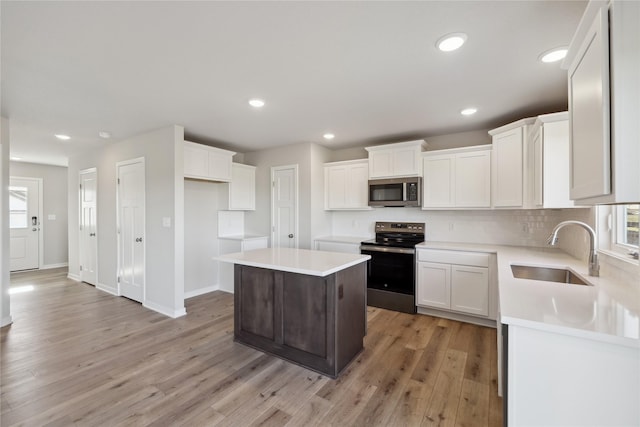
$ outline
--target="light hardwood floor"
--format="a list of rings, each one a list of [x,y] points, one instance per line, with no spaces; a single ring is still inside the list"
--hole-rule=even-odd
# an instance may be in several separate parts
[[[502,425],[502,401],[497,395],[496,330],[427,316],[405,314],[374,308],[368,309],[368,331],[364,349],[337,381],[233,342],[233,296],[219,291],[186,300],[187,316],[174,320],[144,308],[137,303],[98,291],[92,286],[67,280],[65,269],[12,275],[12,286],[34,285],[33,291],[11,295],[13,325],[1,329],[1,425],[99,426],[132,425],[246,426],[250,425],[291,426],[497,426]]]

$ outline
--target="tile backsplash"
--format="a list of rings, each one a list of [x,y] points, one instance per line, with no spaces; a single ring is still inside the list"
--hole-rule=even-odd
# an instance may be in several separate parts
[[[373,228],[375,221],[403,221],[426,222],[426,240],[433,241],[461,242],[541,247],[545,247],[547,238],[556,224],[565,219],[577,219],[582,220],[585,215],[589,215],[590,209],[573,209],[561,210],[557,209],[535,210],[437,211],[426,211],[408,208],[381,208],[370,211],[346,212],[333,212],[333,235],[348,235],[370,237],[374,235]],[[574,237],[581,240],[580,233],[565,233]],[[573,244],[573,239],[565,238],[566,244]]]

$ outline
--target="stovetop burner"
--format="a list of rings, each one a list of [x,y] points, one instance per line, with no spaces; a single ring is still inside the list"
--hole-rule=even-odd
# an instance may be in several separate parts
[[[375,228],[377,236],[373,239],[361,242],[362,245],[368,245],[385,246],[407,248],[413,248],[415,245],[424,241],[424,223],[408,223],[386,222],[376,222]]]

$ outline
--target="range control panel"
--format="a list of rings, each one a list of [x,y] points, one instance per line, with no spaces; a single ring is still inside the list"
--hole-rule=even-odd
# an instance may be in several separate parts
[[[418,223],[396,222],[376,222],[375,227],[375,232],[378,233],[384,232],[407,233],[424,233],[425,225],[424,223]]]

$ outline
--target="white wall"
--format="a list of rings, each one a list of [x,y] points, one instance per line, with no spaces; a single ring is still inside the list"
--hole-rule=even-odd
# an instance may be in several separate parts
[[[69,261],[69,277],[79,277],[78,232],[79,195],[78,190],[80,170],[96,166],[98,178],[97,223],[98,245],[98,287],[111,292],[117,291],[116,181],[116,162],[141,157],[145,157],[146,201],[145,259],[146,267],[146,288],[144,305],[169,316],[176,317],[185,314],[184,303],[184,194],[182,149],[184,129],[179,126],[171,126],[112,144],[102,149],[90,150],[69,159],[68,175]],[[162,217],[171,218],[171,228],[162,227]]]
[[[270,236],[271,212],[271,167],[297,164],[299,168],[298,184],[299,188],[298,200],[299,210],[299,247],[307,249],[311,247],[314,234],[312,230],[312,220],[316,226],[322,223],[329,214],[323,210],[312,214],[312,203],[315,207],[324,187],[317,187],[318,181],[317,167],[322,164],[324,156],[328,157],[329,153],[311,143],[302,143],[252,152],[243,154],[245,163],[256,166],[256,211],[247,213],[245,217],[245,225],[247,233]],[[324,234],[329,233],[328,220]]]
[[[228,189],[226,184],[212,182],[184,179],[185,234],[185,244],[184,248],[185,262],[185,270],[184,289],[186,298],[218,289],[218,262],[211,259],[219,254],[218,225],[218,210],[225,209],[228,204]]]
[[[43,218],[41,218],[41,224],[43,235],[43,258],[41,269],[66,266],[68,261],[68,220],[67,215],[68,205],[67,196],[68,192],[67,173],[66,167],[11,161],[9,167],[11,176],[41,178],[43,182]],[[55,219],[49,219],[49,215],[55,215]]]
[[[463,132],[436,136],[425,138],[425,140],[428,144],[427,151],[430,151],[471,146],[491,144],[492,143],[490,135],[488,134],[488,130],[474,130],[476,131]]]
[[[0,327],[12,323],[10,307],[9,284],[10,279],[9,272],[9,219],[5,210],[8,210],[9,160],[9,144],[10,132],[8,119],[1,117],[0,120],[0,180],[1,184],[0,197]]]

